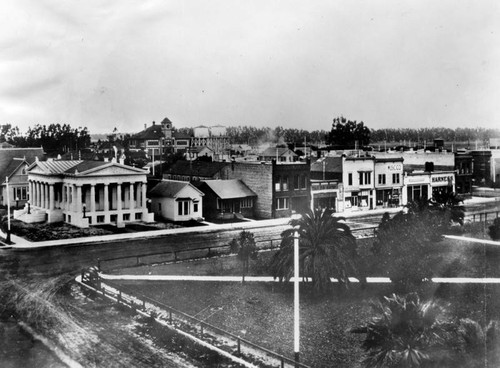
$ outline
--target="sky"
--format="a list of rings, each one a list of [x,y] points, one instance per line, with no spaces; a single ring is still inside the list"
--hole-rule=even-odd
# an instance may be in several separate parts
[[[500,0],[320,0],[310,1],[286,0],[106,0],[17,0],[0,2],[0,124],[13,124],[23,131],[36,124],[64,123],[88,128],[91,133],[110,133],[115,127],[121,132],[137,132],[154,121],[159,122],[167,116],[177,128],[207,125],[277,127],[330,131],[333,118],[340,116],[365,123],[369,128],[466,127],[500,128]]]

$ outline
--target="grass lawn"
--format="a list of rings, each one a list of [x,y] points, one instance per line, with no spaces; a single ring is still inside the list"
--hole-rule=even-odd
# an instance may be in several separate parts
[[[121,281],[122,285],[194,316],[277,352],[293,358],[293,292],[291,284],[225,282]],[[306,285],[301,286],[301,350],[303,362],[313,367],[360,367],[363,354],[360,343],[365,336],[349,333],[350,329],[365,324],[373,315],[369,302],[383,296],[392,294],[392,285],[370,284],[363,291],[359,284],[353,284],[349,291],[342,291],[334,288],[328,294],[314,295]],[[450,314],[459,318],[471,318],[484,324],[491,319],[500,320],[500,285],[474,285],[470,284],[450,285],[430,284],[416,290],[422,298],[437,298],[447,305]],[[436,256],[439,256],[438,275],[444,277],[500,277],[500,256],[498,250],[492,247],[451,240],[444,240],[436,244]],[[222,258],[126,269],[115,272],[123,274],[152,274],[239,275],[240,265],[235,257]],[[365,259],[369,276],[383,276],[384,271],[377,268],[376,259],[370,256],[371,239],[358,242]],[[260,260],[254,264],[253,275],[265,274],[265,266],[273,252],[260,253]]]
[[[141,293],[185,312],[214,325],[289,357],[293,357],[293,298],[292,285],[282,285],[275,283],[203,282],[186,281],[182,282],[170,281],[132,282],[119,282],[136,293]],[[352,290],[345,292],[334,290],[329,295],[314,295],[308,292],[306,287],[302,287],[301,302],[301,349],[303,362],[313,367],[361,367],[360,362],[363,356],[361,342],[364,336],[350,333],[350,329],[365,324],[373,315],[370,306],[370,301],[391,293],[391,285],[371,285],[364,291],[357,285],[353,285]],[[435,296],[448,305],[450,313],[460,318],[471,318],[481,322],[491,319],[500,319],[500,286],[488,286],[460,285],[446,286],[430,285],[419,292],[425,297]]]

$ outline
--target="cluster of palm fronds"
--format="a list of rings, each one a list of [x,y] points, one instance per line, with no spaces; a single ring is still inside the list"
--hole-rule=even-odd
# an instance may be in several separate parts
[[[401,296],[395,294],[371,305],[377,315],[363,327],[355,328],[351,332],[367,334],[362,346],[367,353],[364,363],[365,368],[380,368],[384,367],[413,368],[481,367],[498,367],[500,363],[500,330],[497,322],[491,322],[484,327],[470,319],[462,319],[458,320],[449,315],[445,306],[434,300],[422,301],[415,292],[407,295]]]

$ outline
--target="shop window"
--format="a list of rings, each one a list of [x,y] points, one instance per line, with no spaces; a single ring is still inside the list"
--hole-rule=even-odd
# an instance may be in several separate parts
[[[130,221],[130,214],[123,214],[123,221]]]

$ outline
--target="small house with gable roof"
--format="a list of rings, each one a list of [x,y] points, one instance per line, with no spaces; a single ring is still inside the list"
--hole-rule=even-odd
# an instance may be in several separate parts
[[[152,211],[159,216],[166,219],[177,222],[181,222],[193,220],[197,221],[203,218],[202,213],[202,201],[204,194],[189,182],[173,180],[164,180],[159,183],[149,192],[148,196],[151,200]]]

